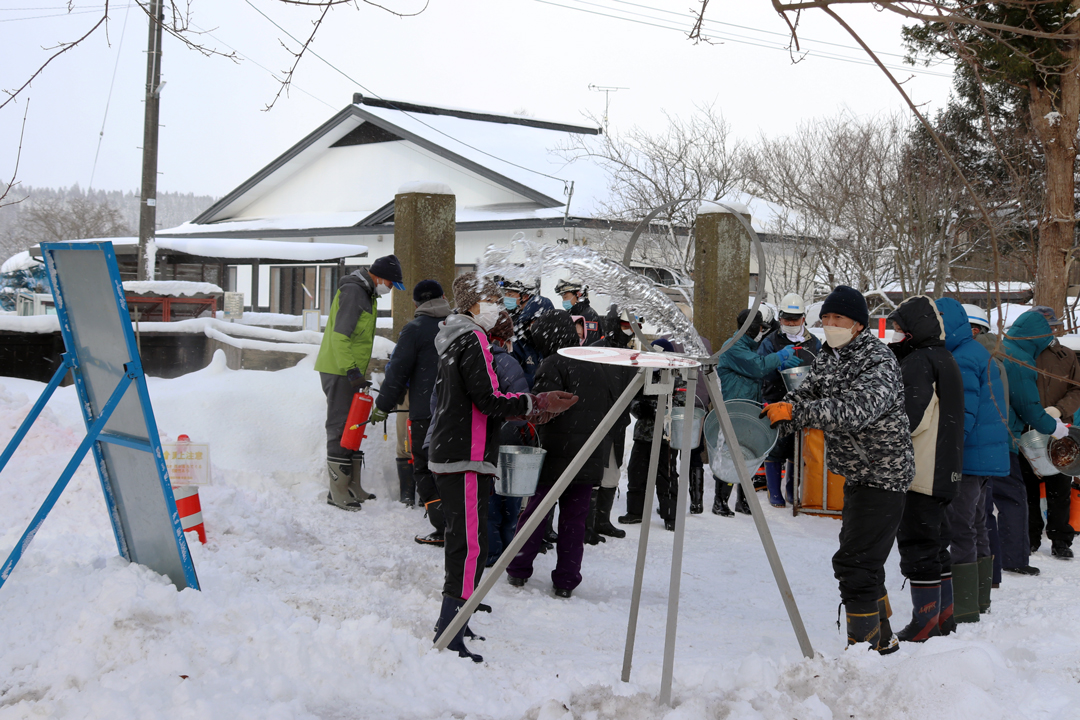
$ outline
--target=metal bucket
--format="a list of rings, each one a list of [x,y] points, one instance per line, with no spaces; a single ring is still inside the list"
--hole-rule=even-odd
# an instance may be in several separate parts
[[[755,474],[778,439],[778,431],[770,426],[768,418],[759,418],[762,407],[760,404],[744,400],[733,400],[724,402],[735,434],[742,452],[749,475]],[[738,475],[728,447],[721,432],[719,419],[716,409],[708,414],[704,423],[705,440],[709,451],[710,467],[714,475],[727,482],[738,482]]]
[[[1018,441],[1019,448],[1037,475],[1042,477],[1056,474],[1060,472],[1052,463],[1049,456],[1049,447],[1051,436],[1034,430],[1030,430],[1021,435]]]
[[[685,423],[685,407],[672,408],[671,414],[670,437],[669,444],[672,449],[680,450],[684,448],[682,435]],[[697,446],[699,442],[702,424],[706,414],[705,409],[694,407],[691,435],[694,441],[686,445],[687,449],[691,449]]]
[[[777,371],[781,376],[788,391],[794,391],[799,388],[809,374],[810,370],[810,365],[804,365]]]
[[[495,484],[496,494],[512,497],[529,497],[535,494],[545,456],[547,451],[542,448],[526,446],[499,446],[499,476]]]

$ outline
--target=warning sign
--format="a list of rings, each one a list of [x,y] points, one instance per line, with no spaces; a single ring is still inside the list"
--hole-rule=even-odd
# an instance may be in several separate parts
[[[162,443],[163,456],[167,466],[170,481],[172,485],[211,485],[211,471],[209,445],[186,442],[175,443]]]

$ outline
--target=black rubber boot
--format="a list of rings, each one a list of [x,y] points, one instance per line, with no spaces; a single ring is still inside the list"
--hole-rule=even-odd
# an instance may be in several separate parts
[[[865,603],[849,602],[844,605],[846,618],[847,640],[848,647],[863,642],[869,642],[872,650],[880,650],[880,614],[878,602]]]
[[[704,480],[704,467],[693,467],[690,471],[689,484],[690,514],[699,514],[703,513]]]
[[[978,572],[978,609],[980,614],[990,613],[991,605],[991,592],[993,581],[993,562],[994,556],[985,556],[977,560]]]
[[[327,464],[329,479],[329,490],[326,503],[347,511],[357,511],[362,509],[362,503],[353,494],[350,489],[351,476],[353,471],[352,459],[347,458],[327,457]]]
[[[737,499],[734,510],[740,513],[750,515],[751,511],[743,491],[741,484],[737,485]]]
[[[781,490],[783,464],[779,462],[766,461],[764,464],[769,498],[770,503],[772,507],[781,508],[786,508],[784,496]]]
[[[444,533],[436,531],[425,536],[419,535],[415,536],[415,542],[424,545],[431,545],[440,547],[444,547],[445,543]]]
[[[716,492],[711,513],[725,517],[730,517],[734,514],[728,506],[727,503],[731,493],[732,485],[714,477],[716,484]]]
[[[598,490],[594,487],[591,494],[588,514],[586,520],[586,530],[584,540],[585,544],[596,545],[607,540],[596,531],[597,513],[597,502]]]
[[[413,474],[413,466],[411,460],[407,458],[397,458],[396,461],[399,484],[399,500],[405,505],[409,507],[414,507],[416,502],[415,481]]]
[[[615,497],[616,491],[615,487],[607,488],[602,487],[598,489],[597,498],[596,530],[599,534],[617,538],[624,538],[626,534],[622,529],[617,528],[611,523],[610,514]]]
[[[938,623],[939,631],[942,636],[946,636],[952,633],[956,628],[956,621],[954,615],[954,603],[952,569],[941,576],[941,598]]]
[[[362,502],[376,499],[375,495],[366,491],[361,485],[362,473],[364,462],[364,456],[363,452],[357,452],[352,459],[352,474],[349,484],[349,490],[356,498]]]
[[[435,638],[437,639],[444,628],[448,626],[465,601],[459,598],[444,596],[442,600],[442,605],[440,615],[435,627]],[[464,643],[463,637],[467,626],[467,622],[455,635],[448,644],[447,649],[455,651],[463,658],[468,658],[478,663],[483,661],[483,657],[468,650]]]
[[[913,607],[912,621],[896,634],[899,640],[909,642],[923,642],[929,638],[940,635],[938,621],[940,610],[941,590],[940,581],[933,582],[911,583],[911,592]]]
[[[879,622],[880,626],[878,652],[882,655],[890,654],[899,649],[899,641],[896,637],[891,628],[890,618],[892,613],[887,593],[878,600]]]

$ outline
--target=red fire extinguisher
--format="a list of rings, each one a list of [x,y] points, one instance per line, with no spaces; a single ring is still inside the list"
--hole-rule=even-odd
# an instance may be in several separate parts
[[[365,435],[365,426],[371,413],[373,402],[373,397],[365,392],[361,391],[356,393],[352,402],[340,444],[344,448],[355,451],[359,449]]]

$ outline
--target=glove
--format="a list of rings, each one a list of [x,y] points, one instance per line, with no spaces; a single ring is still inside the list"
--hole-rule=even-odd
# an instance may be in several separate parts
[[[1059,419],[1055,419],[1057,424],[1055,430],[1051,434],[1054,439],[1061,439],[1065,437],[1069,434],[1069,426],[1064,423]]]
[[[375,425],[387,419],[389,412],[383,410],[376,407],[372,412],[369,419],[369,424]]]
[[[551,413],[556,414],[564,412],[574,405],[578,400],[577,396],[565,391],[550,391],[537,394],[534,397],[533,413]]]
[[[1044,408],[1045,412],[1055,419],[1061,419],[1061,412],[1058,408],[1054,406]]]
[[[793,346],[788,346],[775,353],[781,362],[780,365],[780,369],[787,369],[799,365],[801,361],[794,355],[795,351]]]
[[[787,359],[781,363],[780,369],[788,369],[796,367],[802,365],[802,360],[797,355],[793,354]]]
[[[771,427],[775,427],[779,422],[792,420],[793,405],[789,403],[778,402],[767,404],[763,409],[758,417],[769,417]]]
[[[356,368],[351,368],[347,371],[346,376],[351,385],[354,390],[361,390],[368,387],[372,384],[365,379],[364,375]]]

